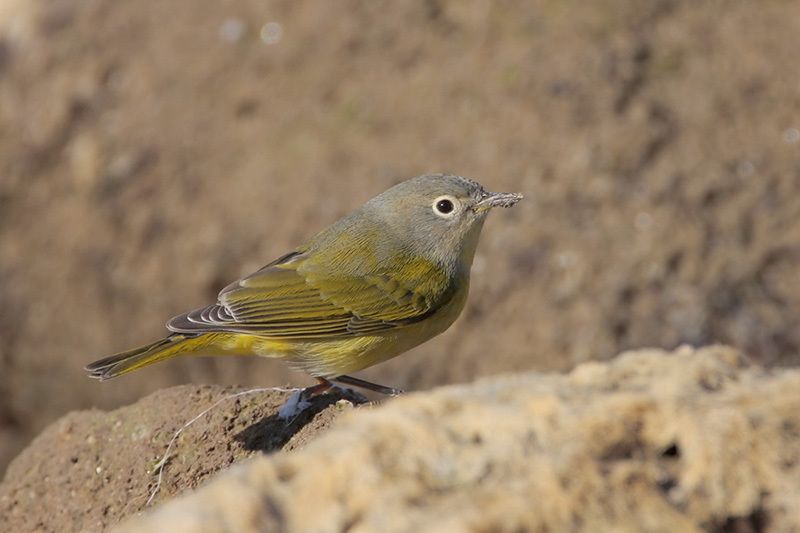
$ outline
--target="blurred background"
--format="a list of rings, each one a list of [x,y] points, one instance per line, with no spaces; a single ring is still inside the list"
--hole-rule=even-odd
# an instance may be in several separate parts
[[[463,317],[443,336],[361,376],[413,390],[521,370],[558,371],[634,347],[727,342],[768,366],[796,363],[800,344],[800,114],[799,9],[792,1],[567,0],[450,2],[203,0],[0,0],[0,470],[45,425],[69,410],[127,404],[161,387],[188,382],[269,386],[309,383],[274,361],[227,358],[175,360],[111,382],[93,383],[81,369],[88,361],[162,337],[166,318],[214,300],[219,288],[284,253],[395,182],[426,172],[447,171],[475,178],[494,190],[521,191],[526,201],[490,216],[475,263],[471,298]]]

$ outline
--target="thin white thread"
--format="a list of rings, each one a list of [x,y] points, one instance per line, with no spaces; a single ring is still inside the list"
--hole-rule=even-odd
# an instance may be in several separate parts
[[[144,506],[149,506],[159,491],[162,484],[163,474],[173,445],[184,430],[222,403],[228,400],[245,395],[263,392],[296,392],[302,389],[297,388],[289,388],[271,387],[269,388],[255,388],[229,395],[220,399],[193,418],[176,431],[169,443],[161,459],[156,463],[155,467],[158,471],[158,477],[157,482]]]

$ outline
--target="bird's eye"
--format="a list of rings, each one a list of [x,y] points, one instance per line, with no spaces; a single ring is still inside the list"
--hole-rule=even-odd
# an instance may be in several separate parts
[[[458,206],[458,202],[456,199],[449,196],[442,196],[433,201],[433,211],[439,216],[445,218],[449,218],[453,216]]]
[[[452,201],[446,199],[437,201],[436,207],[439,212],[443,214],[447,214],[451,212],[454,208]]]

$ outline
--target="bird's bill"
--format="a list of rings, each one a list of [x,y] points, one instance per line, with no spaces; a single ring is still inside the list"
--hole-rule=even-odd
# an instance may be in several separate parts
[[[494,207],[503,207],[507,208],[512,206],[522,199],[524,195],[517,193],[497,193],[487,192],[483,198],[479,202],[475,204],[474,209],[479,212],[485,211]]]

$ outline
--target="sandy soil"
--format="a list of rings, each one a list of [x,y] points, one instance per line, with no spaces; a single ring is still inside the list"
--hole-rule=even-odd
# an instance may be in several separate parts
[[[719,2],[606,0],[598,2],[326,2],[189,0],[121,2],[107,0],[3,1],[0,11],[0,468],[48,423],[72,409],[113,408],[175,383],[270,385],[306,382],[272,362],[237,359],[181,360],[103,385],[86,381],[81,368],[89,360],[158,338],[167,317],[210,301],[227,282],[266,263],[396,181],[428,171],[451,171],[477,178],[494,189],[522,191],[528,198],[514,209],[495,214],[488,223],[475,265],[470,303],[461,320],[443,336],[405,356],[367,372],[365,377],[414,390],[522,369],[566,369],[586,359],[605,359],[625,348],[727,342],[767,364],[794,364],[800,347],[800,92],[796,44],[800,21],[792,2]]]
[[[288,393],[264,392],[231,397],[244,391],[216,386],[180,386],[156,392],[131,405],[106,413],[97,410],[71,413],[48,428],[12,463],[0,488],[0,531],[90,531],[101,530],[143,510],[199,486],[213,473],[256,454],[297,449],[323,433],[334,419],[363,400],[349,393],[336,392],[316,398],[309,409],[287,422],[277,419],[276,410],[288,397]],[[159,465],[177,431],[210,408],[208,412],[186,427],[174,441],[159,480]]]

